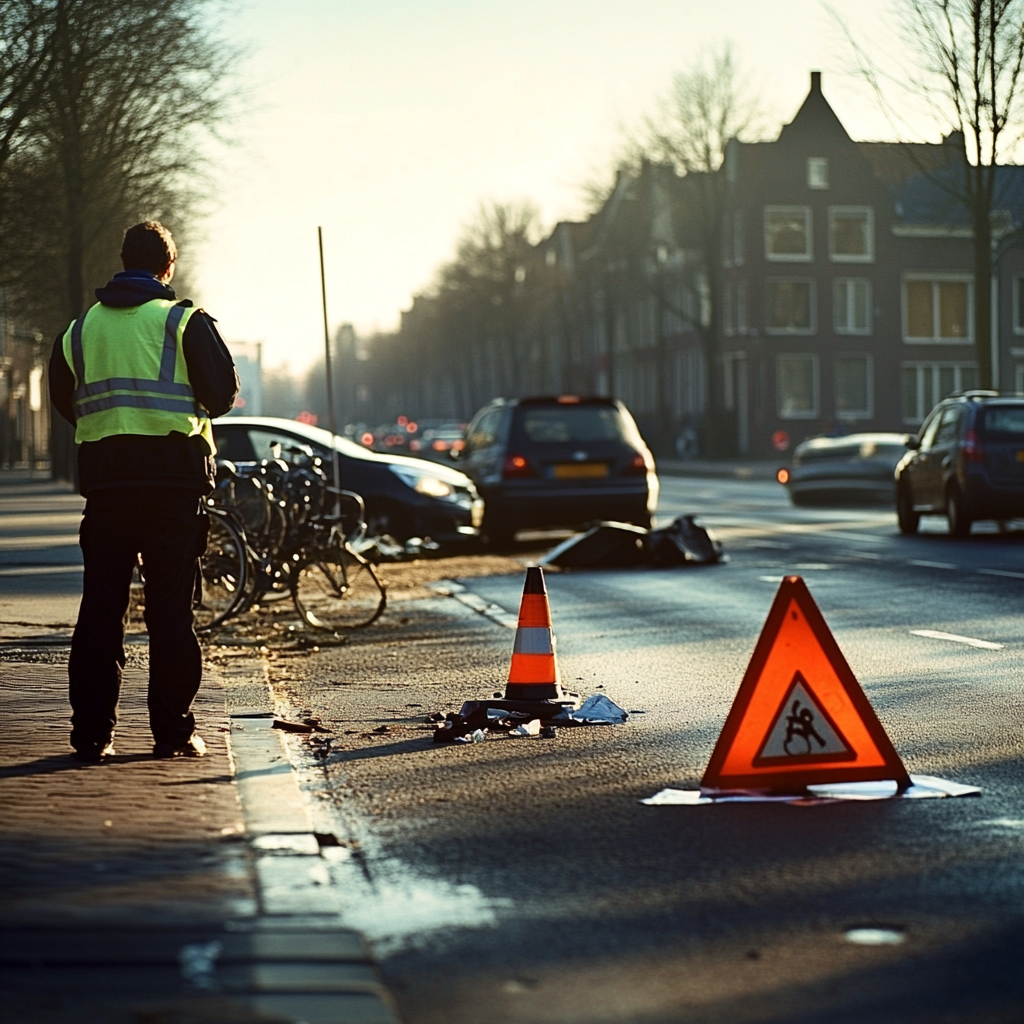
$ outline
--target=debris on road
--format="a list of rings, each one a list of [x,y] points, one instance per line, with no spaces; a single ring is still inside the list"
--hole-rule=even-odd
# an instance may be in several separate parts
[[[549,603],[542,568],[530,566],[527,570],[505,696],[495,695],[495,699],[466,702],[459,713],[449,713],[434,734],[435,743],[449,743],[461,740],[474,730],[483,729],[507,732],[514,736],[556,736],[554,725],[622,724],[629,715],[604,695],[595,695],[582,702],[580,695],[563,690],[556,656]],[[428,721],[435,721],[438,715],[428,715]]]
[[[312,733],[314,730],[314,726],[309,724],[293,722],[283,719],[275,718],[271,728],[288,732],[299,733]]]
[[[515,737],[539,736],[541,732],[541,723],[539,719],[533,719],[529,721],[514,727],[509,731],[509,735]]]
[[[617,705],[604,694],[596,694],[586,699],[578,709],[567,712],[567,720],[572,723],[589,725],[602,724],[622,724],[628,719],[628,713]]]
[[[628,718],[628,713],[603,694],[588,697],[577,710],[551,701],[513,702],[502,700],[471,701],[464,704],[459,713],[449,712],[434,733],[434,743],[452,743],[480,729],[496,733],[504,732],[514,736],[542,736],[553,739],[557,734],[555,726],[584,726],[624,724]],[[427,716],[431,721],[435,715]]]
[[[624,523],[605,521],[560,543],[540,560],[541,566],[557,566],[561,568],[650,566],[659,568],[701,564],[714,564],[724,560],[722,545],[703,527],[697,524],[693,515],[678,516],[668,527],[651,530]]]
[[[680,790],[667,788],[639,802],[649,806],[691,806],[715,803],[782,803],[794,806],[815,806],[846,801],[872,801],[894,799],[938,798],[981,795],[981,788],[957,783],[931,776],[912,774],[910,787],[900,787],[896,780],[887,780],[857,783],[808,785],[802,793],[778,794],[753,790],[736,790],[729,792],[707,793],[702,790]]]

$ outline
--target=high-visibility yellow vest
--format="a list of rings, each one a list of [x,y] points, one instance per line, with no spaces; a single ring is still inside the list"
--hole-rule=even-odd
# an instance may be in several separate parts
[[[74,409],[76,420],[76,444],[120,434],[164,436],[174,432],[204,437],[211,455],[216,453],[209,413],[195,400],[183,352],[183,334],[188,321],[197,310],[164,299],[153,299],[139,306],[120,308],[97,303],[70,325],[63,338],[63,354],[75,375]]]

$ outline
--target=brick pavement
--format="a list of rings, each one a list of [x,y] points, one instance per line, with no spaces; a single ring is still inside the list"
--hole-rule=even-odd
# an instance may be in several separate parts
[[[227,739],[227,722],[223,692],[215,679],[207,678],[196,705],[199,732],[207,739],[209,755],[202,759],[153,760],[145,703],[145,668],[129,666],[125,674],[116,739],[117,757],[102,765],[81,765],[70,758],[66,668],[61,655],[59,664],[0,663],[0,806],[4,808],[0,832],[0,918],[4,923],[55,918],[215,919],[255,913],[255,903]]]

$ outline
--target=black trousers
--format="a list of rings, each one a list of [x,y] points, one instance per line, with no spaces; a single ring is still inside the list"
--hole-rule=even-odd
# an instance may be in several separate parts
[[[194,731],[195,720],[190,708],[201,683],[202,655],[194,629],[192,606],[200,553],[205,549],[208,519],[196,494],[184,489],[154,487],[108,489],[88,498],[79,535],[84,558],[83,595],[69,659],[70,702],[73,710],[71,743],[77,750],[107,742],[113,734],[125,656],[124,641],[132,574],[139,553],[142,557],[145,580],[145,619],[149,634],[149,673],[148,710],[155,742],[183,745]]]

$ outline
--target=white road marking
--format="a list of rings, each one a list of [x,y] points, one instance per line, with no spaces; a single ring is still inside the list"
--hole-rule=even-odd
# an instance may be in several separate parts
[[[982,574],[991,575],[1011,578],[1024,579],[1024,573],[1004,570],[983,568],[976,570]]]
[[[81,573],[84,567],[80,564],[73,565],[31,566],[13,566],[0,568],[0,576],[4,577],[11,576],[26,576]]]
[[[948,570],[956,570],[957,566],[953,564],[926,560],[907,559],[907,564],[916,566]]]
[[[979,649],[996,650],[1004,649],[1005,645],[979,639],[933,630],[911,630],[911,634],[927,638],[950,641],[965,644]]]

